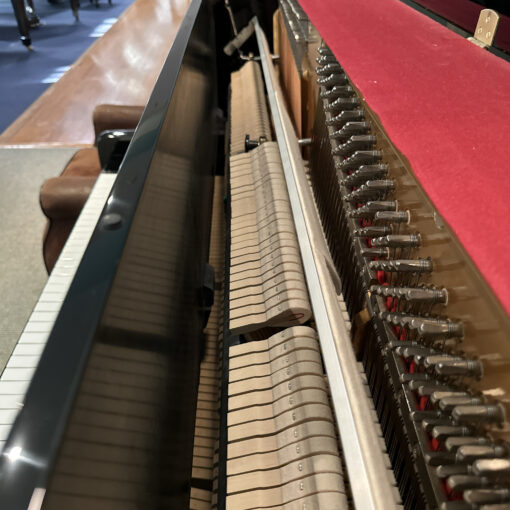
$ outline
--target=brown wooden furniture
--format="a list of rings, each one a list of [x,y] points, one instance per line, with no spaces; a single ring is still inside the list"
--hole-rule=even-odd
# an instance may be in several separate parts
[[[43,240],[43,256],[48,273],[50,273],[98,176],[101,171],[101,165],[98,150],[95,146],[78,150],[59,177],[51,178],[45,181],[41,189],[40,196],[41,209],[48,219]],[[111,129],[134,129],[137,125],[143,111],[143,107],[137,106],[98,105],[93,113],[93,124],[96,137],[102,132]]]

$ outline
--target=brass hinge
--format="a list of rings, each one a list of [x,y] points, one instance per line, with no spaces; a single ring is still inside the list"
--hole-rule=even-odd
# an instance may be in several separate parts
[[[472,36],[467,39],[482,48],[486,48],[492,45],[498,26],[500,19],[499,13],[491,9],[483,9],[480,14],[473,38]]]

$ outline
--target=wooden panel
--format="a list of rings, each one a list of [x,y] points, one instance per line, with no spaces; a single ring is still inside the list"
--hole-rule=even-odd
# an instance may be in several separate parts
[[[133,4],[122,14],[116,24],[100,39],[91,46],[73,65],[69,71],[37,100],[10,126],[0,136],[0,145],[47,144],[56,145],[92,144],[94,140],[92,113],[95,106],[101,103],[135,105],[146,104],[187,8],[189,0],[135,0]]]

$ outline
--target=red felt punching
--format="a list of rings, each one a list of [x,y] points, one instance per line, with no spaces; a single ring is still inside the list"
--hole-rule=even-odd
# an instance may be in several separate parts
[[[510,314],[510,229],[507,224],[510,208],[510,64],[480,48],[397,0],[299,0],[302,6],[369,105],[380,118],[393,143],[408,159],[418,179],[443,218],[451,227],[505,308]]]

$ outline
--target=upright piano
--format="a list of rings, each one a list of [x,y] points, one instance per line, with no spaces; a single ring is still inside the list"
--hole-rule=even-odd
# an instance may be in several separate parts
[[[464,40],[398,1],[339,3],[333,15],[329,2],[282,0],[272,18],[270,1],[244,28],[237,23],[234,5],[192,0],[118,173],[103,170],[0,379],[0,508],[14,510],[185,508],[231,510],[393,509],[490,510],[510,508],[510,358],[507,274],[498,271],[507,264],[504,201],[493,190],[508,187],[496,165],[502,152],[492,150],[483,173],[469,173],[473,155],[462,155],[443,129],[451,125],[456,101],[418,88],[431,67],[472,57],[492,81],[482,86],[487,100],[469,120],[484,152],[484,140],[508,141],[508,133],[477,122],[498,102],[500,124],[510,117],[509,63]],[[393,102],[403,83],[416,84],[401,100],[409,102],[418,94],[425,104],[437,104],[439,111],[430,111],[430,133],[414,130],[419,111],[400,112]],[[466,201],[474,182],[481,192],[477,211],[465,225],[454,224],[456,210],[470,211]],[[425,140],[435,141],[423,151],[434,164],[427,167],[417,146]],[[465,173],[459,175],[442,166],[447,159]],[[497,212],[500,223],[492,224],[489,206]],[[387,64],[376,65],[382,52],[388,52]],[[433,65],[424,58],[438,48]],[[364,50],[370,39],[375,57]],[[413,33],[414,26],[424,25],[424,33]],[[458,144],[472,143],[469,132]],[[440,190],[455,204],[449,208]],[[479,228],[475,242],[468,239]]]

